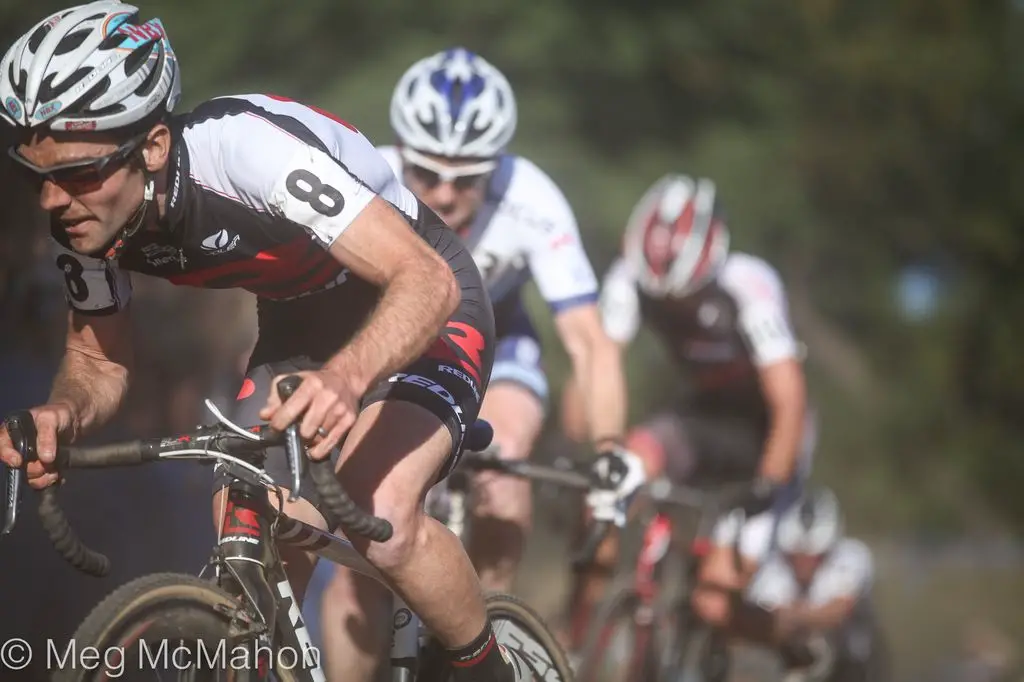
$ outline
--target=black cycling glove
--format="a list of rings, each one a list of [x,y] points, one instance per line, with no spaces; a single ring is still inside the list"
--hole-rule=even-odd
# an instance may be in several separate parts
[[[746,517],[750,518],[765,512],[773,506],[782,484],[767,478],[759,477],[752,481],[749,487],[736,497],[731,507],[742,509]]]

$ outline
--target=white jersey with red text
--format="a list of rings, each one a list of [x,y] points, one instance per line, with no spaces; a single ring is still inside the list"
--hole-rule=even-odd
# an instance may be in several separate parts
[[[493,304],[501,337],[503,303],[518,296],[521,287],[532,278],[545,301],[555,313],[583,304],[597,302],[599,284],[581,240],[575,216],[566,198],[552,179],[533,163],[523,157],[507,154],[501,156],[488,184],[484,202],[462,239],[471,251],[484,278]],[[402,178],[402,159],[396,146],[383,146],[377,148],[398,177]]]

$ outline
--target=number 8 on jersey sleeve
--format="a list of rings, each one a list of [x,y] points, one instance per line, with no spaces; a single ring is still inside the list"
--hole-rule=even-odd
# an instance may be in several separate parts
[[[356,179],[334,159],[318,149],[302,145],[297,147],[289,162],[277,190],[272,192],[274,208],[284,217],[306,228],[325,246],[330,246],[344,231],[373,198],[375,193]]]

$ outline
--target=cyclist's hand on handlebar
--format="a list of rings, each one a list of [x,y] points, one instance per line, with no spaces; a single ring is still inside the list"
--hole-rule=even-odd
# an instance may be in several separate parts
[[[30,462],[26,468],[28,482],[33,488],[42,489],[57,482],[58,478],[54,464],[59,436],[66,434],[74,435],[74,417],[68,405],[61,403],[54,403],[30,409],[37,432],[36,450],[39,460]],[[15,448],[5,427],[0,423],[0,460],[9,467],[19,468],[22,464],[22,458]]]
[[[592,512],[594,520],[611,522],[620,527],[624,526],[629,505],[636,492],[646,481],[645,467],[642,460],[634,454],[620,447],[614,447],[600,453],[591,468],[591,473],[595,487],[587,495],[586,502]]]
[[[360,396],[344,374],[324,369],[316,371],[295,372],[275,377],[266,405],[260,413],[260,419],[268,420],[273,429],[283,432],[302,415],[299,431],[303,439],[314,442],[314,446],[308,450],[311,459],[318,460],[326,458],[356,420]],[[292,396],[282,405],[277,389],[278,381],[288,375],[302,376],[302,383]],[[326,435],[318,434],[320,428]]]
[[[758,477],[752,481],[749,487],[739,493],[735,499],[731,500],[727,507],[742,509],[747,519],[767,511],[772,507],[783,484],[764,477]]]

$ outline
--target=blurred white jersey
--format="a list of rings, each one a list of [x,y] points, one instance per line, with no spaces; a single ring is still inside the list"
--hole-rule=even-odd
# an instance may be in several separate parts
[[[801,356],[802,349],[793,332],[790,322],[786,294],[781,278],[773,267],[761,258],[734,251],[728,256],[712,287],[680,300],[678,317],[683,317],[692,303],[698,302],[702,304],[693,309],[694,327],[710,329],[728,317],[738,335],[725,338],[734,342],[730,348],[724,341],[713,354],[716,363],[745,357],[752,366],[770,365],[781,360]],[[622,344],[630,342],[637,334],[644,316],[644,297],[624,260],[620,258],[611,267],[605,277],[602,289],[601,310],[605,328],[610,337]],[[675,325],[680,337],[667,340],[680,343],[679,352],[685,359],[698,364],[708,361],[709,346],[699,333],[685,334],[691,330],[685,326]],[[730,299],[736,314],[725,316],[714,307],[714,297],[719,291]],[[669,299],[659,299],[658,303],[667,308],[672,305]],[[652,304],[650,314],[660,312]]]
[[[821,606],[839,598],[852,598],[865,601],[870,596],[874,578],[874,569],[872,556],[868,547],[860,541],[852,538],[843,538],[824,559],[808,586],[801,588],[787,560],[776,550],[759,569],[748,589],[748,599],[769,609],[774,609],[802,601],[814,606]]]
[[[462,239],[471,251],[487,285],[499,328],[505,301],[517,297],[522,286],[532,278],[549,307],[556,313],[583,304],[596,302],[598,298],[598,281],[582,243],[574,214],[566,198],[550,177],[528,159],[514,155],[502,155],[487,187],[484,203]],[[403,177],[401,156],[395,146],[383,146],[377,148],[399,178]]]

